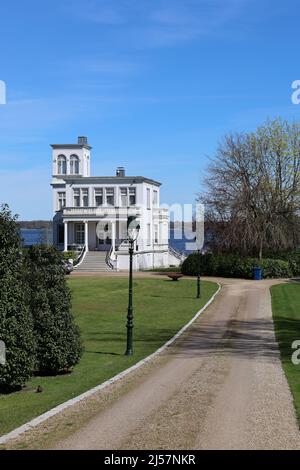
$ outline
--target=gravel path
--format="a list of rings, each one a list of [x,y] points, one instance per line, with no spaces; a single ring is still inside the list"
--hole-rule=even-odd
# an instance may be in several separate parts
[[[300,433],[297,425],[290,392],[281,367],[277,345],[275,340],[271,312],[271,305],[269,289],[271,282],[267,281],[256,282],[252,281],[222,280],[223,286],[222,292],[204,314],[196,321],[187,334],[151,365],[106,392],[105,400],[100,407],[96,398],[79,405],[64,418],[64,422],[78,419],[77,429],[60,435],[60,422],[56,421],[49,430],[42,429],[43,434],[49,436],[55,428],[59,442],[48,440],[48,447],[59,449],[300,449]],[[35,436],[35,447],[39,444],[38,429]],[[89,415],[89,407],[93,407],[93,413]]]

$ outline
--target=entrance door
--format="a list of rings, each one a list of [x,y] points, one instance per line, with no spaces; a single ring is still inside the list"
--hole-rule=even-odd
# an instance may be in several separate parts
[[[103,251],[109,251],[111,248],[112,242],[110,236],[111,238],[111,233],[109,229],[109,225],[107,224],[101,232],[100,237],[98,234],[97,237],[97,246],[98,250]]]
[[[107,237],[106,239],[101,239],[97,238],[97,240],[98,250],[103,251],[109,251],[111,248],[112,242],[110,241],[112,240]]]

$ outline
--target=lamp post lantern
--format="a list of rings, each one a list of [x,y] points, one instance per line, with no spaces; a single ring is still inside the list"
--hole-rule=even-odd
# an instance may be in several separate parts
[[[125,355],[129,356],[133,354],[133,287],[132,283],[133,273],[133,263],[134,243],[137,239],[139,233],[140,227],[139,223],[137,221],[135,216],[129,216],[127,222],[127,233],[129,244],[129,298],[128,302],[127,325],[127,346],[126,350]]]

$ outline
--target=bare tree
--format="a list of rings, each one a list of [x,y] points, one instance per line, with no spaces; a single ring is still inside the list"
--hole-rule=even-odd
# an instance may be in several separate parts
[[[227,251],[235,251],[241,254],[253,254],[262,258],[264,250],[278,250],[293,249],[299,245],[300,237],[299,211],[300,207],[300,125],[278,119],[268,122],[252,133],[231,135],[227,135],[219,146],[216,156],[211,160],[205,180],[206,192],[199,195],[199,199],[205,204],[208,223],[213,229],[213,240],[216,248]]]

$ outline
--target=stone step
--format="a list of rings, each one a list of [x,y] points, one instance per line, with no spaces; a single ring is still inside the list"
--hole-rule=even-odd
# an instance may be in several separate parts
[[[74,271],[84,271],[97,272],[102,271],[100,272],[105,271],[112,271],[107,267],[102,267],[92,268],[88,267],[84,267],[80,269],[81,268],[79,268]]]
[[[105,252],[87,252],[82,263],[76,268],[75,266],[74,272],[90,272],[95,273],[100,272],[107,272],[112,271],[106,263],[106,259],[107,253]]]
[[[100,269],[100,268],[104,269],[109,268],[105,265],[106,266],[90,266],[82,265],[78,267],[78,271],[80,269]]]
[[[105,259],[101,259],[103,258],[99,259],[84,259],[84,262],[90,262],[94,263],[93,262],[97,263],[101,262],[105,262]]]
[[[112,270],[108,269],[82,269],[80,270],[78,269],[75,271],[72,272],[89,272],[93,273],[106,272],[112,272]]]
[[[106,263],[85,263],[83,262],[82,264],[77,267],[84,266],[96,266],[94,267],[101,266],[106,266]]]
[[[109,272],[113,272],[112,270],[106,269],[101,269],[103,270],[99,269],[95,270],[87,269],[83,269],[81,270],[77,270],[72,272],[85,273],[96,273]]]
[[[85,260],[82,262],[86,263],[93,264],[105,264],[105,261],[103,260]]]
[[[87,265],[92,266],[106,266],[106,263],[81,263],[83,264],[87,266]]]

